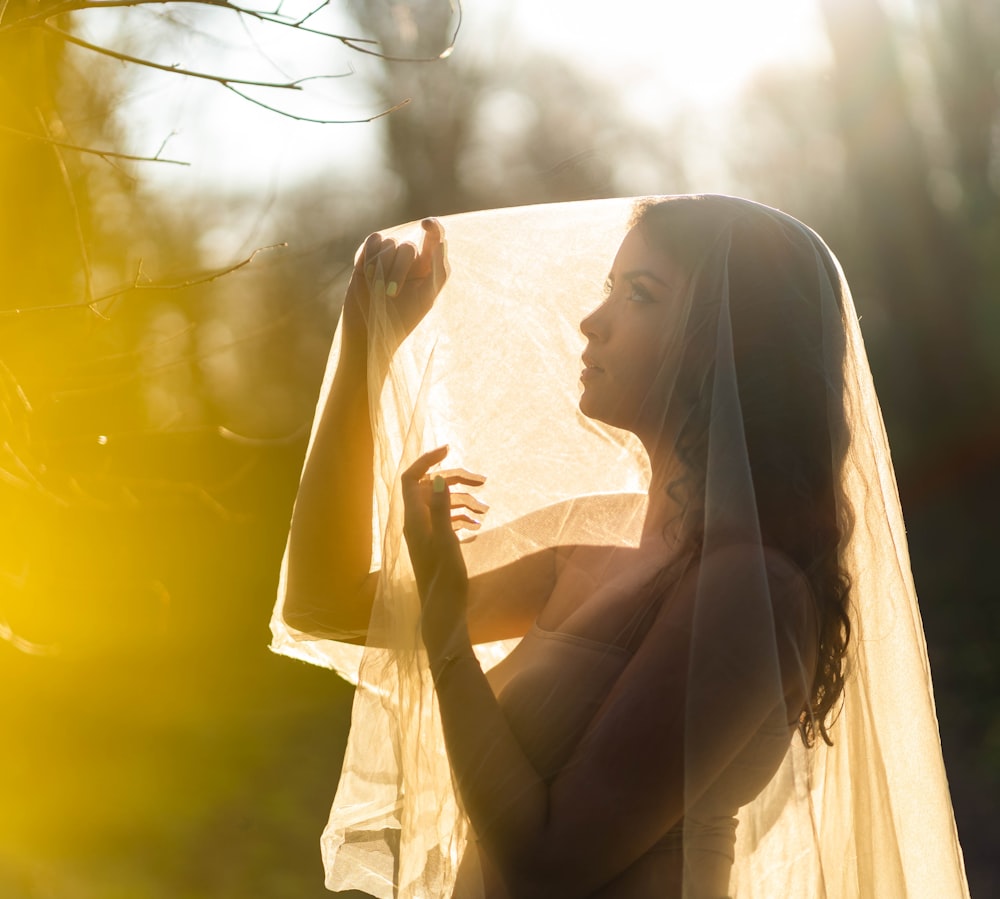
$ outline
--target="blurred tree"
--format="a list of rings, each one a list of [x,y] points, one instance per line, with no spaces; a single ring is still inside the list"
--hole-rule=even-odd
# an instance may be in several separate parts
[[[7,896],[176,896],[199,891],[305,896],[324,892],[309,862],[327,801],[314,785],[331,779],[347,688],[271,660],[265,651],[266,623],[312,404],[333,324],[315,273],[329,277],[329,237],[286,255],[268,254],[225,276],[202,270],[201,203],[226,206],[227,198],[156,197],[143,187],[143,166],[170,164],[154,152],[139,160],[119,151],[129,138],[117,113],[119,99],[142,70],[51,32],[49,20],[72,35],[80,14],[113,4],[41,4],[11,0],[0,7],[0,679],[7,685],[0,755],[0,894]],[[298,778],[280,776],[308,717],[320,720]],[[252,828],[249,798],[267,823]],[[246,863],[247,843],[259,845],[258,862]],[[166,871],[163,858],[186,860]]]
[[[291,255],[277,268],[249,251],[233,270],[254,259],[255,281],[227,269],[195,275],[203,255],[195,218],[208,221],[201,207],[228,205],[220,198],[193,198],[175,209],[143,188],[143,166],[184,164],[156,152],[145,156],[119,152],[133,138],[117,113],[120,98],[144,71],[165,79],[202,80],[269,108],[269,93],[299,94],[321,75],[277,80],[266,76],[277,63],[257,43],[253,28],[344,45],[350,53],[379,54],[369,39],[354,40],[324,29],[320,18],[328,5],[270,13],[226,3],[185,0],[172,4],[96,0],[12,1],[0,5],[0,210],[0,357],[4,382],[2,418],[8,425],[1,457],[6,525],[0,567],[24,587],[24,566],[40,571],[17,554],[48,554],[54,514],[72,517],[111,500],[128,509],[148,494],[188,496],[196,509],[219,508],[206,481],[219,480],[218,461],[239,444],[247,461],[263,450],[256,438],[304,437],[311,406],[309,397],[324,350],[314,322],[318,290],[294,272]],[[163,63],[164,53],[218,48],[200,57],[214,63],[216,72]],[[85,569],[104,565],[91,539],[70,539]],[[241,53],[228,34],[238,22],[250,36]],[[180,456],[165,445],[186,434],[190,449]],[[311,365],[293,348],[305,341]],[[281,112],[297,119],[310,116],[284,107]],[[303,52],[302,66],[316,62]],[[329,236],[317,249],[329,251]]]
[[[283,113],[309,119],[310,112],[287,106],[313,82],[262,87],[271,60],[250,56],[264,74],[238,79],[226,30],[241,21],[306,36],[313,24],[216,3],[10,2],[0,3],[0,501],[0,677],[8,686],[0,761],[0,892],[5,896],[175,896],[197,892],[285,896],[323,894],[310,851],[329,802],[315,784],[332,782],[349,691],[338,681],[272,660],[263,648],[285,532],[315,396],[334,321],[323,289],[340,276],[359,228],[334,191],[308,190],[273,220],[296,245],[292,252],[237,257],[230,273],[204,267],[206,209],[253,222],[263,204],[200,192],[199,197],[158,197],[144,187],[143,167],[173,165],[164,152],[122,153],[133,137],[118,111],[143,71],[165,79],[197,79],[272,106],[267,90],[280,92]],[[223,68],[222,75],[169,65],[178,50]],[[308,720],[316,719],[307,751],[296,745]],[[307,205],[324,221],[321,238],[312,235]],[[210,52],[195,52],[202,33],[209,32]],[[297,776],[287,776],[288,758],[298,758]],[[351,54],[378,51],[361,40]]]
[[[279,114],[324,123],[338,122],[337,118],[301,114],[284,105],[294,95],[306,90],[310,83],[344,76],[309,71],[293,76],[282,75],[282,66],[264,50],[273,51],[279,37],[293,34],[301,45],[315,39],[341,45],[353,52],[380,56],[383,51],[369,39],[354,37],[328,29],[329,4],[288,2],[270,10],[227,0],[173,0],[168,10],[161,0],[9,0],[0,9],[0,38],[28,34],[79,51],[86,67],[100,59],[108,59],[144,70],[163,73],[167,76],[205,81]],[[163,51],[197,44],[204,39],[217,52],[201,58],[200,62],[216,61],[216,66],[183,65],[163,56]],[[138,37],[126,27],[130,19],[155,28],[153,40]],[[96,145],[73,144],[77,151],[112,157],[123,155]],[[430,58],[449,55],[457,29],[450,41],[438,47]],[[234,55],[240,30],[248,39],[241,53]],[[160,152],[142,158],[150,160],[162,159]],[[53,139],[66,142],[58,134]]]
[[[822,5],[833,53],[832,79],[856,221],[854,257],[861,259],[892,323],[887,332],[881,383],[888,407],[917,423],[928,406],[939,411],[943,434],[953,433],[984,409],[983,387],[996,396],[995,386],[987,380],[981,357],[967,350],[976,343],[975,285],[982,276],[953,209],[943,209],[932,194],[933,173],[924,135],[914,121],[912,88],[906,83],[892,26],[876,0],[823,0]]]
[[[1000,201],[1000,140],[996,134],[1000,113],[1000,86],[997,82],[998,49],[1000,45],[1000,7],[989,0],[934,0],[920,5],[921,31],[936,90],[950,170],[959,190],[945,201],[951,206],[958,206],[967,220],[978,225],[997,218]]]
[[[1000,229],[997,129],[1000,125],[1000,7],[987,0],[934,0],[889,14],[879,0],[820,0],[834,61],[826,83],[817,82],[812,109],[803,105],[799,122],[788,121],[790,133],[811,134],[818,120],[835,123],[819,130],[841,154],[843,200],[849,214],[828,232],[851,277],[892,444],[935,680],[944,746],[973,895],[995,894],[1000,882],[990,838],[994,810],[984,798],[1000,787],[1000,707],[1000,666],[993,648],[1000,637],[995,571],[995,508],[1000,499],[1000,431],[996,423],[1000,400],[1000,259],[996,252]]]
[[[670,140],[669,129],[642,127],[624,109],[614,86],[558,59],[523,52],[514,43],[504,40],[499,18],[489,46],[460,45],[446,66],[403,66],[392,57],[423,57],[445,41],[455,25],[447,8],[431,0],[404,3],[399,0],[352,0],[351,11],[361,31],[372,36],[390,57],[367,75],[383,104],[391,97],[412,98],[407,107],[382,120],[387,176],[399,179],[399,198],[393,213],[400,221],[481,208],[671,190],[682,192],[686,184],[682,156],[683,141]]]

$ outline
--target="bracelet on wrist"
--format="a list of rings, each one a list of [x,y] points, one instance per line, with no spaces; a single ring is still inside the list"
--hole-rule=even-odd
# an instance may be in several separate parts
[[[481,669],[480,664],[474,653],[470,650],[466,650],[443,656],[434,663],[431,664],[431,673],[435,685],[439,684],[445,675],[463,662],[470,662],[474,663],[476,667]]]

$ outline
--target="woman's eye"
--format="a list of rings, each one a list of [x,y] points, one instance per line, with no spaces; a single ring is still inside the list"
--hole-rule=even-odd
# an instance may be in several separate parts
[[[634,302],[647,303],[655,302],[652,296],[641,284],[634,282],[630,283],[629,299]]]
[[[605,298],[609,297],[613,289],[613,281],[611,277],[608,277],[605,281],[603,287],[603,294]]]

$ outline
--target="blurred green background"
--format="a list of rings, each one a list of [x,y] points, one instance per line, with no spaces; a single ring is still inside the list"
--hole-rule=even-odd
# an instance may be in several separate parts
[[[171,104],[191,78],[113,59],[68,41],[60,31],[170,66],[182,57],[229,75],[262,45],[240,51],[228,42],[246,23],[183,0],[167,10],[128,9],[90,20],[87,3],[11,0],[0,7],[0,562],[0,896],[15,899],[149,897],[324,897],[318,842],[335,786],[350,713],[351,689],[331,674],[269,654],[267,624],[308,429],[352,251],[368,231],[395,222],[483,207],[621,195],[707,191],[739,193],[783,208],[817,228],[838,254],[852,284],[894,453],[935,684],[944,750],[973,896],[1000,895],[995,814],[1000,787],[1000,607],[996,573],[1000,454],[1000,8],[993,0],[824,0],[813,5],[826,51],[810,63],[782,61],[758,70],[723,107],[637,103],[635,72],[616,77],[598,64],[603,46],[572,59],[471,12],[448,58],[426,63],[449,45],[459,17],[448,2],[343,2],[338,22],[402,61],[390,61],[328,39],[305,56],[318,69],[353,73],[292,114],[312,118],[362,118],[409,98],[409,105],[365,125],[295,125],[294,142],[328,141],[330,162],[291,179],[266,173],[214,178],[167,162],[125,160],[112,153],[149,156],[197,113],[200,94]],[[288,118],[253,106],[255,118],[224,126],[248,147]],[[224,151],[189,124],[190,156],[210,160]],[[220,172],[249,166],[242,151],[229,147]],[[348,170],[343,154],[367,157],[363,175]],[[712,43],[711,33],[679,36]]]

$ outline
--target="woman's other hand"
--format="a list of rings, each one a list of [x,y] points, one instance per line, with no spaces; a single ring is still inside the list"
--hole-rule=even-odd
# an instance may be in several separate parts
[[[454,485],[481,486],[486,478],[461,469],[443,470],[428,477],[428,470],[445,458],[449,449],[445,446],[422,455],[402,476],[404,507],[404,533],[415,575],[422,606],[422,632],[426,648],[432,656],[446,654],[451,647],[469,642],[466,614],[468,594],[468,575],[456,531],[461,528],[476,529],[480,524],[474,516],[484,514],[487,507],[466,492],[451,492]]]
[[[383,236],[376,232],[368,237],[356,262],[345,300],[342,322],[346,339],[365,347],[373,294],[383,293],[395,314],[394,345],[389,349],[394,352],[398,345],[417,325],[431,308],[449,273],[443,225],[435,218],[422,220],[423,240],[419,251],[414,243]]]

